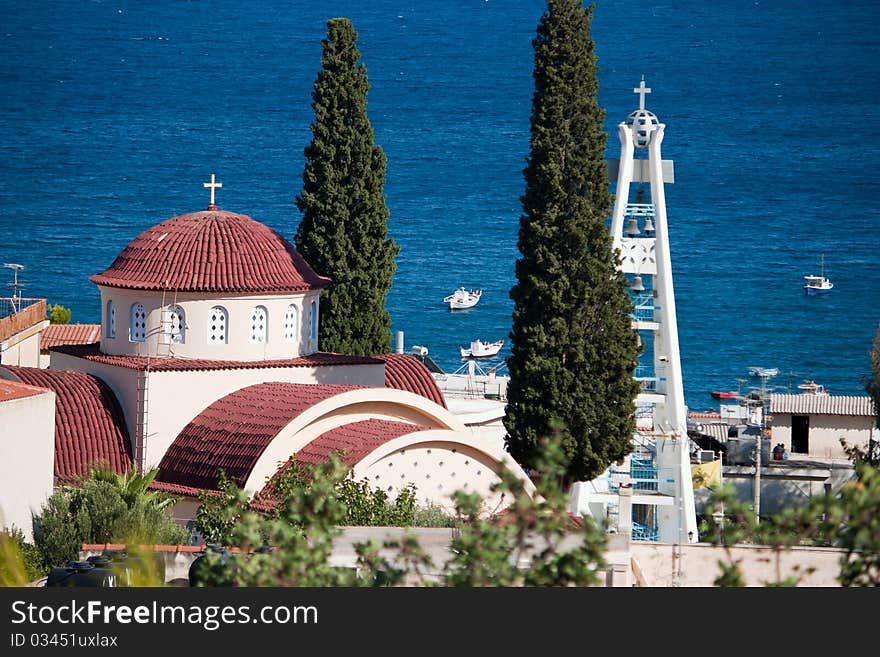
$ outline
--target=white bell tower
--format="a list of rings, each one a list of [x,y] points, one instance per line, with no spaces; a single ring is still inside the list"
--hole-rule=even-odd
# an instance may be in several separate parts
[[[633,296],[633,329],[638,332],[643,350],[636,376],[642,387],[637,399],[637,419],[636,450],[630,458],[633,487],[640,489],[635,463],[640,467],[654,468],[658,498],[653,511],[643,509],[645,517],[652,517],[658,541],[676,543],[694,542],[698,540],[684,398],[664,184],[674,182],[673,161],[662,159],[661,146],[666,126],[645,107],[645,95],[651,92],[643,80],[633,91],[639,95],[639,108],[618,125],[621,148],[617,171],[616,195],[611,224],[613,247],[619,250],[622,272],[631,275],[630,289]],[[633,507],[633,524],[638,525],[639,510]],[[634,201],[630,201],[632,185],[636,187]],[[650,192],[647,202],[644,195],[646,184]]]

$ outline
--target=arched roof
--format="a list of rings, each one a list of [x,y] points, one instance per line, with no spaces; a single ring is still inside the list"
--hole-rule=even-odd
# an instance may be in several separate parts
[[[12,366],[1,366],[12,374],[14,378],[24,383],[49,389],[56,393],[55,418],[55,459],[54,470],[56,479],[63,481],[70,480],[87,473],[89,467],[97,462],[103,462],[118,473],[128,472],[132,465],[131,444],[123,413],[116,397],[107,384],[100,379],[87,373]]]
[[[90,277],[90,281],[100,285],[143,290],[173,290],[183,292],[237,293],[271,293],[300,292],[327,287],[331,280],[315,273],[289,242],[275,231],[245,215],[213,209],[173,217],[144,231],[125,247],[108,269]]]
[[[301,413],[319,402],[346,391],[356,389],[357,386],[301,384],[273,382],[250,386],[236,391],[214,402],[187,425],[176,438],[160,462],[158,479],[163,483],[199,489],[217,489],[217,468],[222,468],[230,479],[242,486],[262,453],[280,431]]]
[[[446,402],[435,380],[425,365],[415,358],[406,354],[388,354],[377,357],[385,361],[385,386],[415,393],[433,401],[442,407],[447,408]]]
[[[313,465],[327,462],[332,451],[340,453],[342,462],[346,465],[353,466],[359,462],[378,447],[401,436],[428,430],[428,428],[407,423],[376,419],[369,419],[335,427],[323,433],[295,453],[296,464]],[[263,503],[271,503],[274,495],[274,481],[291,466],[288,460],[282,465],[271,479],[255,497]]]

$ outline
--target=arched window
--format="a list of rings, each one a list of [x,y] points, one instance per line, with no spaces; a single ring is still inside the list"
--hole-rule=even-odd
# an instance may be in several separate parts
[[[313,341],[317,339],[318,329],[318,308],[317,301],[313,300],[310,305],[309,338]]]
[[[143,304],[139,303],[135,303],[130,306],[129,329],[129,342],[144,342],[146,333],[146,318]]]
[[[116,308],[115,304],[112,300],[108,300],[106,304],[105,325],[105,337],[112,339],[116,337]]]
[[[298,327],[298,310],[295,304],[290,304],[287,308],[285,314],[283,328],[283,338],[286,343],[295,343],[299,332]]]
[[[207,328],[208,344],[226,344],[228,340],[228,334],[227,330],[228,322],[228,314],[225,308],[221,306],[215,306],[210,309],[208,316],[208,324]]]
[[[182,308],[178,305],[174,305],[164,309],[163,328],[163,343],[168,344],[185,344],[185,314]]]
[[[265,343],[267,340],[267,334],[268,314],[267,309],[263,306],[258,306],[253,309],[250,320],[250,343]]]

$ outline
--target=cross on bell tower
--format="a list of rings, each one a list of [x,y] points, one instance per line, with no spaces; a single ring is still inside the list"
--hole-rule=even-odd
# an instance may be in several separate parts
[[[651,93],[651,88],[647,88],[645,85],[644,75],[643,74],[639,87],[633,89],[633,93],[640,95],[640,100],[639,109],[644,111],[645,107],[645,95]]]
[[[218,208],[215,204],[215,190],[218,188],[222,188],[222,183],[216,182],[214,172],[211,175],[211,181],[203,183],[203,188],[210,188],[210,203],[207,210],[217,210]]]

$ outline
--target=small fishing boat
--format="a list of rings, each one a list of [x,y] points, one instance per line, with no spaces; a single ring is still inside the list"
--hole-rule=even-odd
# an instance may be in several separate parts
[[[778,368],[770,368],[754,367],[748,367],[749,374],[750,376],[763,377],[770,378],[778,375],[780,372]]]
[[[504,340],[499,340],[492,343],[482,342],[480,339],[470,342],[470,348],[467,349],[460,347],[461,358],[484,358],[496,356],[504,344]]]
[[[710,394],[713,398],[720,399],[733,399],[737,397],[738,393],[730,391],[711,391]]]
[[[482,290],[467,290],[463,287],[458,289],[450,295],[446,296],[443,301],[449,304],[450,310],[463,309],[469,308],[475,306],[479,301],[482,294]]]
[[[804,275],[806,282],[803,287],[806,295],[810,296],[829,293],[834,286],[829,279],[824,276],[824,254],[821,256],[820,275]]]
[[[802,384],[798,385],[798,389],[805,391],[800,394],[820,395],[826,395],[828,394],[825,390],[823,385],[819,384],[811,380]]]

